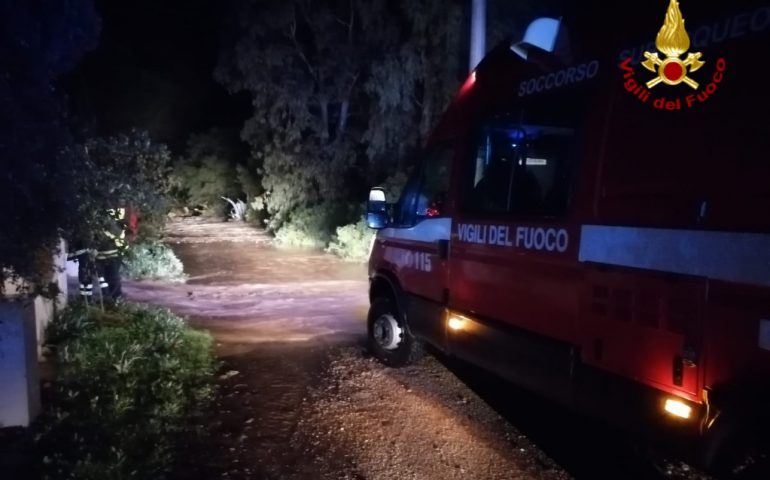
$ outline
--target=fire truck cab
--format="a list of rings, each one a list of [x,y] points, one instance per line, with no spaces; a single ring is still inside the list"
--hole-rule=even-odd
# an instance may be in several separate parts
[[[373,351],[385,363],[396,367],[414,361],[424,343],[489,370],[539,394],[675,448],[696,465],[712,467],[749,434],[767,439],[770,407],[770,99],[767,62],[770,44],[770,7],[764,2],[697,2],[672,2],[640,2],[636,9],[623,2],[583,2],[558,18],[540,18],[531,23],[522,41],[508,41],[494,49],[468,77],[423,149],[420,159],[399,199],[386,199],[382,188],[370,191],[367,217],[369,226],[378,230],[370,258],[369,340]],[[689,48],[683,48],[678,14],[685,16]],[[680,35],[677,49],[665,41]]]

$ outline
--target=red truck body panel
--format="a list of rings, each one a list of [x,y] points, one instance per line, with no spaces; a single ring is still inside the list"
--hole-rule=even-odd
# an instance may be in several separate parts
[[[445,350],[499,371],[515,371],[511,378],[572,403],[577,390],[590,383],[580,379],[580,369],[601,372],[609,378],[643,387],[661,398],[674,395],[695,406],[709,404],[709,393],[748,384],[765,393],[770,385],[770,197],[770,88],[766,87],[770,41],[770,6],[760,2],[681,2],[693,50],[701,53],[706,65],[690,75],[700,83],[699,90],[663,85],[645,90],[629,88],[629,78],[640,86],[655,76],[639,65],[660,27],[667,2],[645,2],[636,9],[596,4],[603,12],[583,6],[565,15],[554,55],[536,51],[525,61],[506,44],[494,49],[465,82],[426,145],[426,152],[441,148],[452,150],[451,176],[438,218],[427,217],[380,231],[370,259],[371,276],[387,275],[413,303],[408,313],[417,335]],[[551,212],[552,204],[566,206],[556,214],[516,211],[516,174],[511,172],[506,208],[472,206],[476,198],[483,198],[492,154],[510,172],[531,171],[542,188],[534,195],[540,212]],[[446,312],[457,312],[477,322],[479,326],[457,334],[445,329]],[[704,406],[697,429],[703,434],[716,409]],[[493,348],[504,335],[519,338],[496,354]],[[553,194],[562,181],[570,183],[564,199]],[[558,388],[539,387],[541,381],[559,383]],[[607,17],[618,21],[599,25]]]

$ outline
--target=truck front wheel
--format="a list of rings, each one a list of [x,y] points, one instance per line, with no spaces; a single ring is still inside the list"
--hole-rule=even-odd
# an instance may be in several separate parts
[[[422,355],[422,343],[410,333],[404,317],[392,300],[386,297],[378,297],[372,301],[368,316],[368,341],[370,349],[375,356],[386,365],[393,367],[402,367],[415,362]]]

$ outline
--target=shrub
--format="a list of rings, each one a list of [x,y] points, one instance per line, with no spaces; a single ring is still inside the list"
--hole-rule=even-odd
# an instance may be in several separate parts
[[[238,197],[242,189],[238,179],[250,180],[244,168],[236,169],[237,163],[243,155],[237,131],[220,128],[213,128],[206,132],[192,135],[188,138],[186,154],[183,158],[178,159],[174,168],[173,177],[176,188],[174,194],[178,206],[185,206],[192,209],[201,208],[202,214],[225,218],[228,210],[227,205],[221,201],[221,197]]]
[[[258,196],[247,202],[247,208],[245,214],[244,220],[248,222],[256,224],[260,226],[264,226],[266,218],[266,214],[263,196]]]
[[[361,218],[357,223],[345,225],[337,228],[336,233],[326,250],[346,260],[362,262],[368,260],[372,241],[376,232],[367,227],[365,219]],[[408,179],[408,174],[404,172],[396,172],[379,184],[385,191],[387,200],[392,203],[398,201],[401,192]],[[364,204],[358,210],[360,211],[366,209]]]
[[[311,207],[297,207],[292,210],[287,221],[283,222],[276,229],[275,239],[277,244],[284,247],[298,247],[325,248],[329,252],[351,261],[365,261],[368,257],[370,245],[374,233],[361,218],[365,205],[336,201],[327,201]],[[396,202],[408,178],[406,172],[397,172],[378,184],[386,190],[387,199],[391,202]],[[257,198],[252,206],[256,210],[263,206],[263,199]],[[350,219],[361,219],[357,223],[348,224]]]
[[[86,304],[82,302],[72,302],[69,307],[64,310],[57,316],[56,320],[49,325],[46,337],[51,344],[61,344],[78,337],[95,328],[96,325],[93,317]]]
[[[170,248],[166,244],[159,242],[147,242],[130,245],[123,259],[123,273],[126,278],[138,280],[145,279],[159,279],[180,281],[184,279],[183,264]]]
[[[82,306],[72,307],[56,320],[53,328],[68,334],[58,336],[56,350],[61,367],[60,373],[49,393],[51,398],[38,425],[38,445],[44,457],[43,478],[112,479],[135,478],[162,478],[175,461],[180,438],[193,431],[192,422],[201,415],[212,394],[212,375],[216,366],[211,353],[212,339],[207,333],[191,330],[181,318],[165,310],[122,304],[106,312]],[[88,321],[79,321],[84,314]]]
[[[333,204],[328,202],[315,206],[295,209],[289,218],[276,232],[275,240],[280,247],[300,247],[325,248],[331,238],[331,233],[336,225],[340,224],[340,219],[345,217],[345,208]]]
[[[336,229],[336,234],[326,250],[348,261],[355,261],[362,262],[368,260],[370,251],[371,243],[374,237],[375,232],[367,226],[366,221],[363,219],[356,223],[343,226]]]

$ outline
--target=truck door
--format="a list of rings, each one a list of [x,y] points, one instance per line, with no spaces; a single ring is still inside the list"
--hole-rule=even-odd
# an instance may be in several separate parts
[[[465,331],[448,331],[448,340],[452,353],[482,365],[528,387],[555,398],[569,398],[573,339],[578,307],[580,274],[576,264],[576,229],[569,221],[569,204],[576,165],[576,132],[574,126],[531,115],[523,110],[485,122],[473,141],[471,152],[464,161],[463,187],[452,231],[450,266],[450,309],[473,319],[473,327]]]
[[[444,144],[427,150],[407,183],[395,208],[392,226],[383,230],[378,234],[374,249],[383,249],[381,255],[388,269],[395,275],[406,294],[406,313],[411,331],[443,349],[444,336],[443,319],[445,293],[447,278],[447,256],[451,222],[446,203],[450,181],[451,165],[454,155],[453,146]]]

